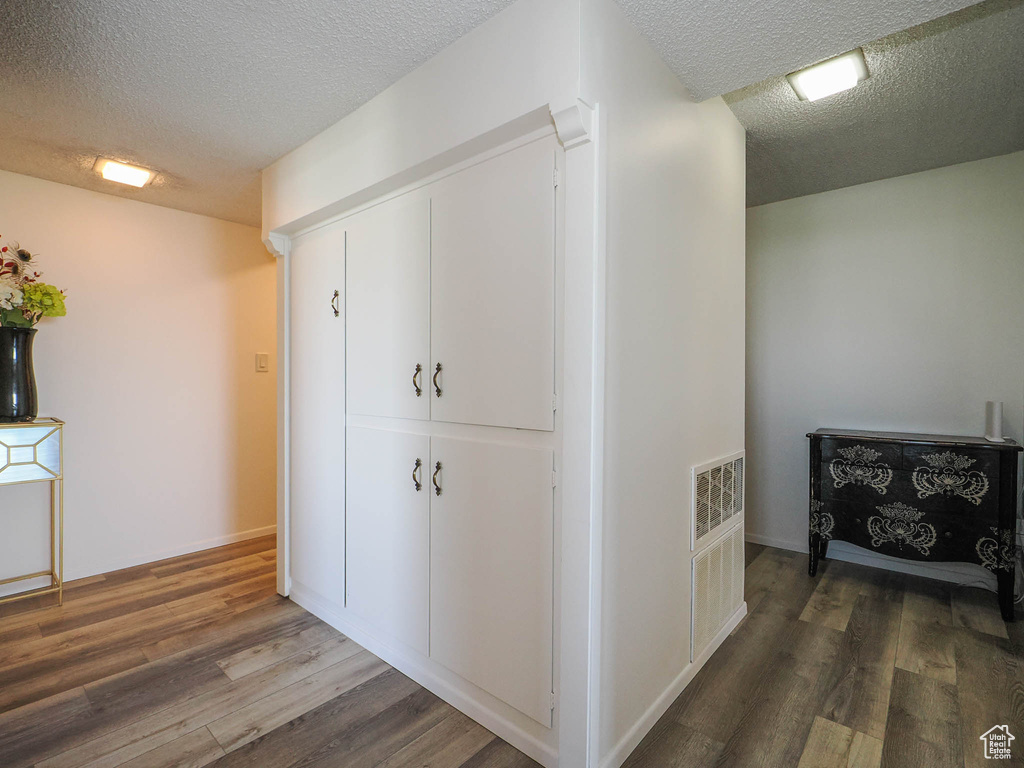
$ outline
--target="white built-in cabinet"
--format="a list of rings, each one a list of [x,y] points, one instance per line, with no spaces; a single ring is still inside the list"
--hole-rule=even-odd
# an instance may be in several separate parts
[[[346,270],[346,312],[348,369],[353,372],[347,384],[347,409],[350,414],[425,420],[430,418],[430,398],[426,390],[430,360],[430,199],[423,195],[411,195],[388,201],[354,216],[344,222],[347,233]]]
[[[465,691],[481,691],[543,727],[551,727],[553,702],[555,479],[558,452],[556,352],[556,169],[562,149],[551,135],[463,168],[295,238],[292,267],[291,490],[292,578],[376,641],[375,650],[388,660],[388,648],[457,677]]]
[[[382,635],[427,656],[429,650],[429,611],[430,495],[427,489],[429,482],[430,439],[428,435],[370,428],[353,428],[348,429],[347,452],[348,583],[347,606]]]
[[[553,555],[552,532],[552,450],[496,442],[433,437],[431,448],[433,467],[441,466],[438,485],[442,493],[432,498],[430,533],[430,652],[433,659],[541,723],[551,724]]]
[[[347,296],[348,414],[552,431],[554,427],[555,357],[555,142],[541,141],[507,153],[392,200],[385,201],[347,219]]]
[[[550,724],[552,666],[553,556],[553,450],[492,440],[461,439],[374,428],[348,428],[348,607],[377,631],[382,639],[416,650],[541,723]]]
[[[555,354],[555,220],[554,149],[551,143],[539,142],[451,176],[435,185],[431,192],[432,216],[431,257],[431,336],[432,372],[440,365],[442,396],[433,398],[430,417],[439,421],[552,431]]]
[[[337,592],[345,580],[345,497],[344,466],[345,414],[345,332],[344,311],[345,229],[339,223],[313,231],[296,240],[292,251],[294,259],[291,267],[290,318],[291,375],[290,382],[291,447],[290,452],[290,520],[291,578],[327,597]]]

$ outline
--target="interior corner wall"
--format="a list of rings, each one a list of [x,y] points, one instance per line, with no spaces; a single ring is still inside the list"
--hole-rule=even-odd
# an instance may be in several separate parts
[[[74,579],[272,532],[275,521],[275,265],[260,241],[259,229],[0,171],[0,233],[39,255],[43,279],[67,290],[67,317],[42,320],[33,345],[41,414],[65,419],[66,578]],[[0,487],[0,578],[48,568],[48,500],[46,484]],[[255,353],[270,354],[271,372],[255,372]]]
[[[744,448],[744,131],[721,98],[695,104],[679,82],[611,0],[587,0],[582,7],[582,98],[599,105],[605,119],[601,128],[606,178],[607,323],[605,400],[604,525],[599,751],[602,766],[619,764],[674,696],[675,686],[690,664],[689,467]]]
[[[1004,433],[1020,442],[1024,429],[1024,151],[755,207],[747,211],[747,349],[748,533],[765,543],[807,552],[807,433],[821,427],[973,435],[983,435],[985,400],[1004,400]]]

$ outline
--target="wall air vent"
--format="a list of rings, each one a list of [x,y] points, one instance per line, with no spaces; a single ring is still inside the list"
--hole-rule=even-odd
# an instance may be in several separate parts
[[[691,527],[691,551],[695,551],[715,538],[716,532],[742,514],[744,506],[744,451],[691,469],[692,522]]]
[[[691,663],[701,655],[743,603],[744,575],[744,537],[742,524],[737,524],[732,530],[692,559]]]

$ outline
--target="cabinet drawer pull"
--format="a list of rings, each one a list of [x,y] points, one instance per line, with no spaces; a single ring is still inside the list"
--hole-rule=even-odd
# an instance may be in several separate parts
[[[416,396],[419,397],[422,395],[422,390],[419,384],[418,380],[420,375],[422,371],[422,366],[417,363],[415,369],[412,381],[415,391]]]
[[[422,488],[421,478],[422,464],[421,460],[418,457],[415,461],[414,469],[412,473],[412,477],[416,491],[419,492]]]
[[[434,486],[436,496],[440,496],[442,493],[442,489],[438,481],[438,476],[442,468],[442,464],[439,460],[435,465],[435,470],[432,477],[432,482]]]
[[[435,390],[435,394],[438,398],[442,396],[442,390],[438,382],[438,377],[442,370],[442,366],[439,361],[436,365],[435,371],[432,379]]]
[[[333,291],[333,296],[331,300],[331,306],[333,310],[335,317],[339,317],[340,313],[339,302],[340,295],[338,290]]]

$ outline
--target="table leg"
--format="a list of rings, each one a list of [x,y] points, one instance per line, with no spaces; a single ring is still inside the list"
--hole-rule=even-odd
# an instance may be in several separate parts
[[[997,576],[998,598],[1003,620],[1011,623],[1014,619],[1014,569],[1008,570],[1001,570],[997,572]]]
[[[56,480],[49,483],[50,489],[50,565],[51,587],[55,587],[58,585],[57,564],[57,536],[56,513],[56,503],[55,490]]]
[[[57,573],[59,581],[58,600],[58,605],[63,606],[64,559],[63,555],[64,551],[64,508],[63,485],[63,479],[59,479],[54,485],[58,495],[57,508],[56,506],[59,523],[58,528],[59,535],[57,543]]]

